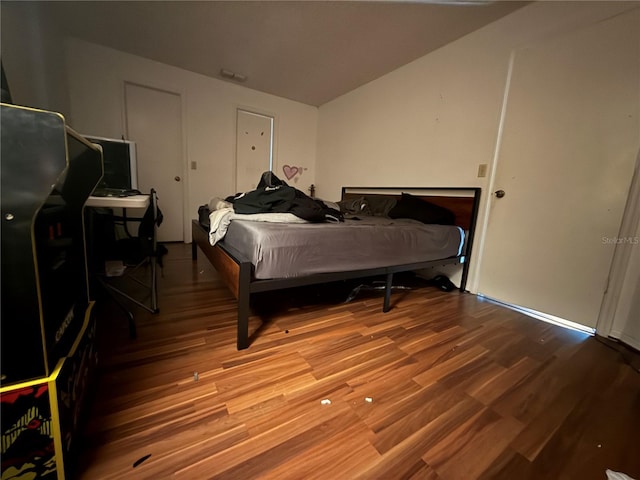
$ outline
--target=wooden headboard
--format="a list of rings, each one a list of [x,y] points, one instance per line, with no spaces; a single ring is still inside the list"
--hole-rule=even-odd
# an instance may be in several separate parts
[[[419,198],[448,209],[455,215],[455,224],[472,233],[475,229],[475,224],[479,205],[481,188],[472,187],[446,187],[442,188],[424,187],[342,187],[342,200],[354,199],[367,195],[377,195],[390,196],[399,200],[402,193],[407,193]]]

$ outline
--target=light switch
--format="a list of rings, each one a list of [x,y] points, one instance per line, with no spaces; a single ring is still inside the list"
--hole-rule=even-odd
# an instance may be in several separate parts
[[[195,161],[191,161],[191,168],[192,170],[196,170],[197,168],[197,162]]]
[[[479,164],[478,169],[477,177],[486,177],[487,173],[488,164]]]

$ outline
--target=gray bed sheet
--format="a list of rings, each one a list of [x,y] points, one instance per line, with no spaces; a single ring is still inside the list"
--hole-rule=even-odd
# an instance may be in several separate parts
[[[237,220],[231,221],[223,243],[233,247],[249,259],[255,267],[254,276],[258,279],[286,278],[321,273],[349,271],[422,262],[447,258],[460,255],[464,241],[464,232],[460,227],[425,224],[411,220],[361,216],[359,220],[349,219],[340,223],[319,223],[297,224],[271,223]]]

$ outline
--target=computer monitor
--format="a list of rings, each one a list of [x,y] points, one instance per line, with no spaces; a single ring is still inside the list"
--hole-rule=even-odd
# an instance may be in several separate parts
[[[120,189],[125,190],[138,189],[136,151],[136,145],[134,141],[116,139],[101,137],[90,135],[83,135],[86,139],[93,143],[98,144],[102,147],[103,152],[104,172],[103,178],[96,188],[96,190],[105,189]]]

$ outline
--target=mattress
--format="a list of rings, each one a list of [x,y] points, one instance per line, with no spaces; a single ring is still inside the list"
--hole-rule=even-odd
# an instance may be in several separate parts
[[[423,262],[460,256],[464,242],[464,233],[461,228],[454,226],[424,224],[413,220],[363,216],[358,219],[351,219],[338,223],[308,223],[302,224],[268,223],[239,220],[231,221],[223,243],[231,246],[249,259],[255,267],[254,278],[261,279],[286,278],[322,273],[349,271]]]

